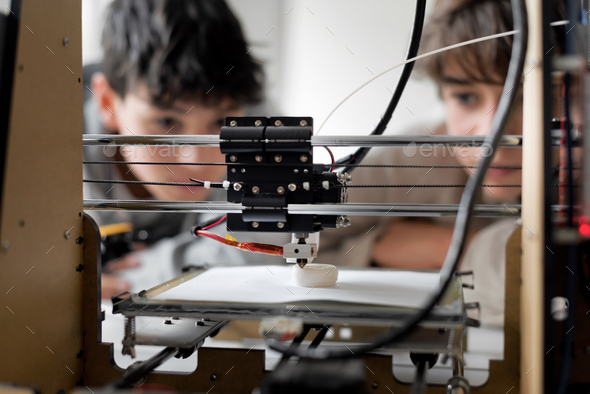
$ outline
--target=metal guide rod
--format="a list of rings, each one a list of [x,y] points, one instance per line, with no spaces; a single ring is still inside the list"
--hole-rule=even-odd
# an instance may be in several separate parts
[[[485,137],[479,136],[399,136],[382,135],[378,136],[312,136],[310,145],[318,147],[379,147],[394,146],[406,147],[412,143],[418,146],[424,146],[435,148],[439,145],[450,146],[482,146]],[[192,146],[205,147],[218,147],[222,141],[218,135],[167,136],[163,135],[157,136],[137,136],[119,135],[85,134],[83,140],[83,146],[109,146],[146,145]],[[513,147],[518,148],[522,147],[522,136],[504,136],[500,143],[500,147]]]
[[[309,215],[323,215],[376,216],[392,216],[432,217],[455,216],[459,206],[455,204],[395,204],[373,203],[343,203],[339,204],[289,204],[287,208],[288,214]],[[246,208],[239,203],[215,202],[142,201],[124,200],[105,200],[91,199],[84,201],[84,209],[94,211],[107,211],[126,210],[142,212],[158,211],[163,212],[171,212],[216,213],[220,214],[233,213],[242,213]],[[520,217],[521,205],[477,205],[474,211],[475,217]],[[555,209],[560,209],[556,205]]]

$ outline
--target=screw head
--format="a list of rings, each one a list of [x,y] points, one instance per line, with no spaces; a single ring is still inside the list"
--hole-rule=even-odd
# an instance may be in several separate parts
[[[300,157],[300,161],[303,162],[307,162],[308,160],[308,156],[306,155],[301,155]]]
[[[235,173],[236,171],[235,167],[234,169],[233,167],[231,170],[232,173]]]
[[[66,231],[64,234],[64,238],[67,239],[71,238],[70,237],[70,235],[69,231]]]
[[[164,322],[165,325],[172,325],[173,323],[170,319],[166,319]]]
[[[274,127],[279,127],[283,125],[282,121],[278,120],[276,120],[274,124],[276,126]]]
[[[2,244],[2,250],[5,254],[6,253],[9,251],[10,247],[10,243],[8,241],[4,241]]]
[[[230,127],[236,127],[237,125],[237,121],[233,120],[231,121],[230,122]]]
[[[252,193],[254,194],[258,194],[260,192],[260,188],[258,186],[254,186],[253,188],[252,186]]]
[[[281,222],[277,222],[277,227],[280,229],[284,228],[285,224],[286,223]]]
[[[296,175],[299,171],[298,169],[297,169],[295,169],[293,170]]]
[[[67,47],[69,45],[69,41],[68,37],[66,37],[63,39],[63,43],[64,47]]]
[[[256,155],[255,158],[256,162],[262,162],[263,158],[261,155]]]
[[[285,191],[284,187],[280,186],[277,189],[277,193],[280,194],[284,194],[285,192]]]
[[[262,121],[260,120],[256,120],[255,122],[255,126],[258,127],[262,126]]]
[[[294,191],[298,188],[297,187],[294,183],[292,183],[288,185],[288,189],[293,192]]]
[[[230,161],[232,162],[236,162],[237,160],[237,156],[235,155],[231,155],[230,157]]]
[[[308,125],[306,120],[301,120],[300,122],[300,126],[302,127],[306,127]]]
[[[245,173],[246,171],[245,167],[244,169],[243,167],[241,170],[242,173]]]
[[[233,189],[236,191],[240,191],[242,189],[242,185],[239,183],[234,183],[233,185]]]
[[[259,223],[257,222],[253,222],[251,223],[253,228],[257,228],[259,227]]]
[[[275,159],[275,162],[280,163],[282,160],[282,156],[280,155],[276,155],[274,159]]]

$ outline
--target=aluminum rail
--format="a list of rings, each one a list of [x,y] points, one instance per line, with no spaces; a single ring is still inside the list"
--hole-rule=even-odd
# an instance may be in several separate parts
[[[135,200],[86,199],[84,201],[84,209],[91,211],[121,211],[151,212],[156,211],[160,212],[209,213],[218,213],[222,214],[231,213],[241,213],[246,208],[239,203],[197,201],[199,202],[167,201]]]
[[[454,204],[423,204],[344,203],[340,204],[289,204],[287,210],[289,214],[310,215],[338,215],[361,216],[443,217],[447,216],[451,217],[456,216],[458,205]],[[84,209],[92,211],[113,211],[122,210],[142,212],[160,211],[158,212],[211,213],[225,214],[230,213],[241,213],[246,209],[242,204],[223,202],[188,202],[166,201],[120,200],[84,200]],[[489,218],[504,217],[520,217],[521,205],[476,205],[474,212],[475,217],[485,217]]]
[[[433,148],[440,146],[460,146],[464,147],[477,146],[482,146],[485,137],[477,136],[468,137],[464,136],[382,136],[312,136],[310,145],[318,147],[395,147],[405,147],[413,143],[419,146],[427,146]],[[184,146],[207,147],[218,147],[222,141],[218,135],[167,136],[166,135],[152,136],[105,135],[100,134],[83,134],[83,146],[111,146],[150,145]],[[507,147],[522,148],[522,136],[504,136],[500,143],[500,147]]]

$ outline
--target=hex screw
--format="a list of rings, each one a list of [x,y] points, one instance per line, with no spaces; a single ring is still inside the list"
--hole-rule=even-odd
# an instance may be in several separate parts
[[[280,186],[277,189],[277,193],[282,195],[283,193],[284,195],[285,191],[284,187]]]
[[[300,157],[300,161],[305,163],[306,162],[308,161],[308,156],[306,155],[301,155]]]
[[[253,228],[257,228],[259,227],[259,223],[257,222],[252,222],[252,226]]]
[[[230,127],[236,127],[237,125],[237,121],[233,120],[231,121],[230,122]]]
[[[260,188],[258,186],[254,186],[253,188],[252,186],[252,193],[254,194],[258,194],[260,192]]]
[[[285,224],[286,223],[281,222],[277,222],[277,227],[280,229],[284,228]]]
[[[280,163],[282,160],[282,156],[280,155],[276,155],[274,159],[275,159],[275,162]]]
[[[236,162],[237,160],[237,156],[235,155],[231,155],[230,157],[230,161],[232,162]]]

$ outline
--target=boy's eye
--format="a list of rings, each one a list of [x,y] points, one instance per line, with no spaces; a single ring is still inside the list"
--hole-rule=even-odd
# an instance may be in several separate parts
[[[468,106],[472,105],[476,103],[477,99],[476,95],[471,93],[457,93],[452,96],[463,106]]]
[[[156,121],[158,125],[167,130],[168,130],[174,126],[176,125],[176,120],[172,118],[161,118]]]

